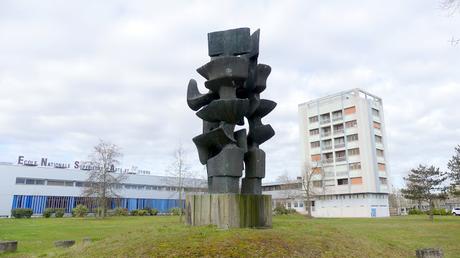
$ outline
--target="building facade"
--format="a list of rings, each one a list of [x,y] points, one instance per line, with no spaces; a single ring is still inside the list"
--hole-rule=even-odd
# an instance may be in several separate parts
[[[388,194],[390,189],[385,129],[382,100],[378,97],[359,89],[354,89],[307,102],[299,105],[300,132],[302,172],[311,173],[310,182],[316,199],[312,202],[313,210],[312,215],[318,217],[380,217],[389,216]]]
[[[41,215],[45,208],[64,208],[67,214],[78,204],[85,204],[93,212],[96,207],[95,197],[83,197],[82,194],[88,174],[88,170],[70,168],[61,164],[54,166],[40,166],[40,164],[31,164],[26,162],[21,164],[0,163],[0,217],[9,217],[13,208],[32,208],[34,215]],[[178,180],[170,177],[147,175],[142,170],[140,174],[130,173],[125,181],[117,186],[119,198],[111,198],[109,208],[121,207],[130,210],[150,208],[154,208],[164,213],[175,207],[179,207]],[[186,192],[199,192],[206,191],[206,181],[197,179],[183,179],[183,184]]]

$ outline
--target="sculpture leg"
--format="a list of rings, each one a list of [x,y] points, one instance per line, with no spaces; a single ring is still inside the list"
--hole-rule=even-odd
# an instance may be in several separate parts
[[[262,183],[261,185],[262,180],[265,176],[265,152],[258,148],[252,147],[254,148],[249,149],[245,156],[245,177],[242,181],[242,186],[241,193],[246,194],[262,194]]]
[[[210,178],[209,183],[209,193],[239,193],[239,179],[242,175],[243,165],[244,151],[240,148],[233,144],[229,144],[223,148],[221,152],[217,155],[208,160],[207,165],[208,177]]]

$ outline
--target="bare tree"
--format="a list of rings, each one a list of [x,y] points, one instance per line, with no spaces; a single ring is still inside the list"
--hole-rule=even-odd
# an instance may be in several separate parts
[[[168,184],[169,184],[177,189],[177,193],[179,198],[179,215],[180,213],[179,219],[182,223],[183,203],[184,183],[184,179],[188,178],[192,178],[190,167],[186,161],[186,151],[180,143],[173,153],[173,160],[166,172],[169,177]]]
[[[443,0],[440,2],[441,8],[445,9],[450,13],[448,14],[452,15],[456,12],[460,10],[460,0]]]
[[[90,156],[90,160],[88,165],[90,169],[89,175],[83,193],[84,196],[93,197],[97,198],[98,215],[103,218],[105,217],[109,198],[120,197],[116,192],[118,188],[120,188],[122,182],[127,179],[127,174],[121,171],[119,173],[115,173],[115,166],[119,164],[119,158],[123,157],[118,146],[114,144],[100,140],[99,144],[95,146],[93,152]]]
[[[316,166],[312,168],[311,163],[310,165],[307,161],[303,166],[302,171],[302,188],[304,193],[305,199],[305,206],[307,213],[307,214],[310,218],[312,215],[312,201],[314,197],[319,194],[315,191],[315,189],[313,184],[313,180],[316,175],[320,175],[321,179],[320,183],[321,182],[323,177],[320,167]]]

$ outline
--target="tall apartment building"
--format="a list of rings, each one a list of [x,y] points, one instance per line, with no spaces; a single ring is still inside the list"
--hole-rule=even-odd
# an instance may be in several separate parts
[[[317,217],[378,217],[389,216],[388,194],[390,189],[388,170],[388,161],[386,157],[386,142],[382,99],[360,89],[353,89],[307,102],[299,105],[302,170],[312,174],[310,182],[315,196],[313,203],[313,215]]]

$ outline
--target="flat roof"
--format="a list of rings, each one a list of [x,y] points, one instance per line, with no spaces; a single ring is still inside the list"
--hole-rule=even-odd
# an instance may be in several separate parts
[[[298,106],[301,106],[314,103],[316,102],[320,102],[328,100],[332,98],[338,97],[347,94],[352,94],[358,96],[360,96],[360,94],[365,95],[362,97],[367,98],[373,98],[375,101],[382,102],[381,98],[366,91],[359,88],[354,88],[354,89],[342,91],[334,94],[328,95],[324,97],[319,98],[302,103],[298,104]]]

